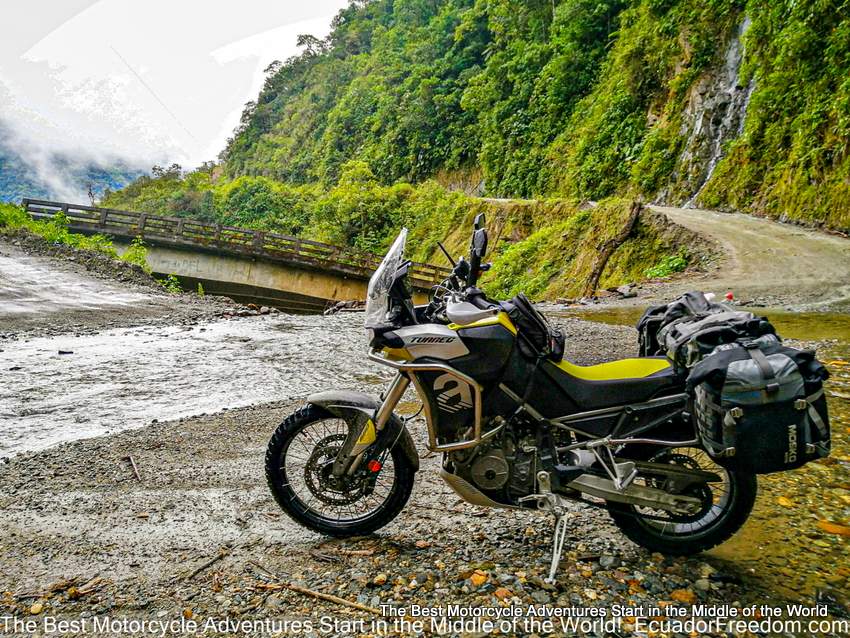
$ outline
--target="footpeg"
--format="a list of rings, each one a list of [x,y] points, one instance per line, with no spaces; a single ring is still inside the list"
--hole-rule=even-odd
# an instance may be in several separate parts
[[[557,464],[554,469],[557,474],[558,482],[560,486],[565,486],[586,472],[586,468],[575,465],[569,465]]]

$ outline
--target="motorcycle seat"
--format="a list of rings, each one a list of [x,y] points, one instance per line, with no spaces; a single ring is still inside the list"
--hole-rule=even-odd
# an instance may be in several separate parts
[[[681,383],[679,377],[670,361],[663,357],[645,357],[618,360],[589,366],[580,366],[565,360],[555,363],[549,362],[544,368],[552,379],[573,401],[587,410],[598,409],[631,403],[637,403],[646,401]]]
[[[587,366],[576,365],[566,360],[562,360],[555,365],[570,376],[589,381],[619,381],[629,379],[642,379],[661,373],[671,367],[671,363],[665,357],[645,357],[641,358],[629,358]]]

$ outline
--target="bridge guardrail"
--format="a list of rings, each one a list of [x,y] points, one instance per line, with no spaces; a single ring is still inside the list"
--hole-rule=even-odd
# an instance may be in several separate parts
[[[259,257],[314,268],[326,269],[345,275],[368,279],[381,262],[381,256],[283,234],[228,226],[185,218],[151,215],[144,213],[27,198],[22,203],[29,215],[35,219],[49,219],[61,212],[68,218],[69,230],[110,235],[127,239],[139,237],[150,242],[176,246],[189,246],[246,256]],[[441,282],[451,274],[450,269],[432,264],[413,262],[411,273],[412,284],[416,287],[424,290]]]

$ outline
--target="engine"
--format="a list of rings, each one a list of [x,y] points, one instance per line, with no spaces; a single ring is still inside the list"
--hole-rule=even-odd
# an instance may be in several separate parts
[[[470,466],[470,473],[472,480],[479,488],[489,490],[497,490],[503,487],[508,481],[510,474],[510,469],[503,450],[499,449],[493,449],[485,454],[477,456]]]
[[[451,452],[447,456],[445,465],[446,469],[459,476],[492,499],[505,504],[515,504],[517,499],[533,492],[537,459],[537,451],[534,436],[529,432],[524,433],[511,430],[500,434],[474,448]]]

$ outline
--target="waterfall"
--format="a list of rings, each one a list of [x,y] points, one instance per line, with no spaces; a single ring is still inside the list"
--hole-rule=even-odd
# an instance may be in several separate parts
[[[691,183],[691,196],[683,206],[693,209],[696,201],[710,180],[717,166],[723,157],[723,148],[726,143],[743,132],[747,108],[754,88],[754,81],[744,88],[738,84],[739,73],[744,54],[743,37],[750,25],[750,19],[746,16],[726,50],[723,66],[713,77],[699,85],[689,107],[692,123],[682,159],[683,163],[693,165],[690,173],[694,179]]]

